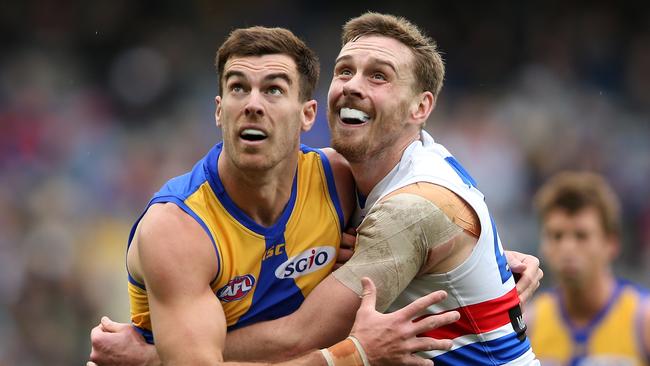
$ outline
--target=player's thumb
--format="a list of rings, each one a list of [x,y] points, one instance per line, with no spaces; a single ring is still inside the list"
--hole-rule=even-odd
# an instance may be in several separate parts
[[[100,320],[103,330],[106,332],[114,333],[119,331],[119,326],[120,324],[111,320],[110,318],[106,316],[102,316],[101,321]]]
[[[362,292],[362,300],[361,304],[360,309],[363,309],[375,311],[376,309],[376,288],[374,284],[371,279],[367,277],[363,277],[361,281],[363,289]]]

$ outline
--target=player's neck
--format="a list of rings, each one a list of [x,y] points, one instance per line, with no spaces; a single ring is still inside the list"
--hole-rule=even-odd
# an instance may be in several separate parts
[[[579,327],[586,326],[607,304],[615,290],[616,282],[612,274],[608,271],[605,271],[596,276],[591,277],[589,283],[582,284],[581,286],[564,287],[561,289],[567,313],[573,324]]]
[[[382,151],[381,153],[366,157],[363,161],[355,163],[350,163],[351,170],[358,190],[361,194],[367,197],[372,190],[400,161],[404,152],[408,146],[420,136],[418,131],[417,135],[412,135],[406,136],[392,146]]]
[[[265,227],[269,227],[276,223],[290,199],[294,178],[297,168],[297,154],[290,158],[285,159],[272,169],[256,171],[238,169],[222,154],[218,160],[219,168],[219,176],[228,195],[239,208],[257,223]]]

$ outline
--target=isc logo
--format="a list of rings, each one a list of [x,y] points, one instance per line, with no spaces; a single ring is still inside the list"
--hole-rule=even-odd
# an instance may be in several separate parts
[[[238,276],[232,279],[224,286],[217,291],[217,296],[220,300],[224,302],[228,302],[232,301],[239,300],[245,296],[252,289],[255,282],[255,277],[250,274],[247,274],[243,276]]]
[[[302,275],[314,272],[326,266],[335,256],[336,252],[334,247],[326,246],[310,249],[290,258],[285,262],[278,266],[275,272],[276,277],[280,279],[289,278],[296,278]]]

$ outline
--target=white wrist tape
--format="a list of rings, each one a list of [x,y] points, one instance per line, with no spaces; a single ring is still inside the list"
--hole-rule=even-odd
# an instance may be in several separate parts
[[[359,341],[355,336],[351,335],[347,338],[351,339],[357,349],[358,352],[361,357],[364,366],[370,366],[366,353]]]

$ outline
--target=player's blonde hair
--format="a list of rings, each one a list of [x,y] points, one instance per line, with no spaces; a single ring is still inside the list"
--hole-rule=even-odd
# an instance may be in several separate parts
[[[589,172],[563,172],[551,178],[539,190],[535,196],[534,202],[539,214],[543,220],[551,210],[562,209],[572,215],[585,208],[592,207],[598,211],[604,232],[608,235],[618,236],[621,228],[620,215],[620,203],[613,190],[602,176]]]
[[[392,38],[402,43],[412,51],[414,56],[413,70],[416,82],[415,87],[417,92],[430,91],[436,98],[442,88],[445,70],[443,61],[434,40],[427,36],[414,24],[402,17],[372,12],[368,12],[350,20],[343,26],[342,41],[342,46],[363,36],[376,35]]]
[[[219,76],[220,88],[223,88],[223,71],[226,62],[232,57],[260,56],[274,54],[280,54],[287,55],[293,59],[296,64],[300,79],[300,99],[304,101],[312,99],[313,92],[318,81],[320,68],[318,57],[304,42],[290,31],[283,28],[270,28],[257,26],[247,28],[237,29],[231,32],[227,39],[217,51],[215,62]]]

